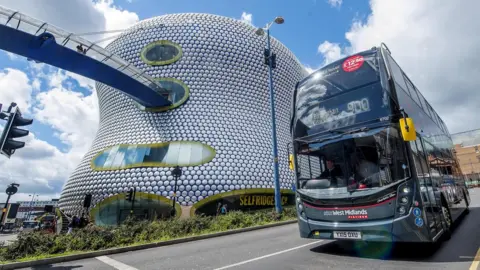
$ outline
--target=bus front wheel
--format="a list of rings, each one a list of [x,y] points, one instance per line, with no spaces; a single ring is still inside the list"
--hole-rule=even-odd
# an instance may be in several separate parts
[[[465,214],[469,214],[470,211],[469,206],[468,198],[465,192],[462,194],[464,194],[465,206],[466,204]]]

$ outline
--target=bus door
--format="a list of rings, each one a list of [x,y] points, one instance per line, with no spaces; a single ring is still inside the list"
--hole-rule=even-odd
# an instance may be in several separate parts
[[[417,137],[416,141],[411,141],[411,147],[417,173],[418,184],[420,191],[420,195],[422,206],[421,208],[425,214],[426,221],[424,222],[428,229],[432,240],[440,231],[442,227],[441,218],[439,214],[442,211],[439,211],[439,203],[436,198],[434,189],[432,184],[433,182],[431,176],[429,172],[429,168],[427,164],[427,160],[423,150],[424,149],[419,139],[421,137]]]

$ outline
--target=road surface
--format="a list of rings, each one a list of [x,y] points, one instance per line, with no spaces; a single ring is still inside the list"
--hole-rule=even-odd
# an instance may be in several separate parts
[[[480,256],[480,189],[470,189],[472,200],[470,214],[464,217],[455,229],[451,239],[437,248],[433,249],[417,244],[413,245],[397,244],[393,245],[351,246],[346,246],[330,240],[321,241],[299,238],[297,224],[290,225],[186,243],[94,258],[46,266],[37,267],[28,269],[97,269],[101,270],[114,269],[128,270],[143,269],[209,269],[213,270],[230,269],[259,269],[263,270],[276,269],[419,269],[480,270],[478,266],[478,260],[473,261],[476,255]]]
[[[13,234],[0,234],[0,244],[3,243],[5,245],[7,245],[11,243],[11,241],[12,241],[16,240],[17,236],[17,234],[15,233]]]

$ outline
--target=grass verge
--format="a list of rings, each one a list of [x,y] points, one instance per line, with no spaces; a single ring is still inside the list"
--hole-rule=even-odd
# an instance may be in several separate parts
[[[64,234],[56,235],[39,232],[30,232],[20,234],[17,239],[8,246],[0,249],[0,264],[43,259],[89,252],[113,248],[133,246],[170,240],[187,237],[269,224],[277,222],[297,219],[295,207],[285,207],[281,218],[270,210],[266,211],[245,212],[233,211],[225,215],[214,217],[207,217],[197,216],[183,220],[176,219],[157,221],[138,221],[129,219],[119,226],[113,227],[102,227],[90,225],[82,229],[75,230],[69,235]]]

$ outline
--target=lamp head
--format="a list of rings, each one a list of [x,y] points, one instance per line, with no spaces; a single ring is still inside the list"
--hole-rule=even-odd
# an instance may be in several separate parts
[[[265,32],[264,32],[263,28],[259,28],[255,31],[256,35],[261,36],[263,36]]]
[[[274,22],[278,24],[283,24],[284,22],[284,18],[280,16],[279,16],[275,18]]]

